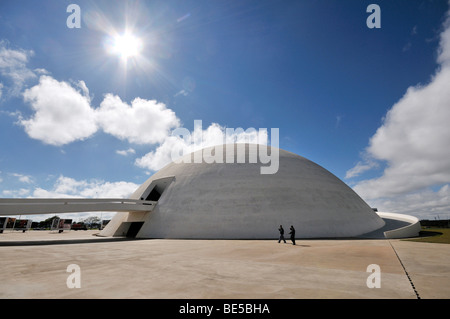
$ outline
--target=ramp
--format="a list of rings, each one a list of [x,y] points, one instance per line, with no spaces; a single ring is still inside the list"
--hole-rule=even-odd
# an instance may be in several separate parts
[[[0,216],[17,215],[48,214],[58,214],[80,212],[111,211],[114,212],[148,212],[153,210],[157,203],[157,201],[140,200],[111,198],[107,199],[91,199],[69,198],[62,199],[40,198],[38,199],[0,199]]]

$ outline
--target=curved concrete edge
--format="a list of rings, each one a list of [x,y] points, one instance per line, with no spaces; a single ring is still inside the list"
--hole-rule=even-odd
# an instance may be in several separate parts
[[[413,237],[417,237],[421,230],[421,226],[420,222],[418,218],[414,216],[403,214],[384,212],[376,212],[381,218],[386,219],[392,219],[400,221],[409,223],[409,225],[399,228],[387,231],[384,232],[385,238],[392,239]]]

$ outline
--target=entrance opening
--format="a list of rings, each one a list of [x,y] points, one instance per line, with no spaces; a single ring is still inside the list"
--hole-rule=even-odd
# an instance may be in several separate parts
[[[158,190],[158,186],[155,186],[148,196],[147,196],[146,200],[149,201],[158,201],[161,196],[161,194]]]
[[[158,201],[162,195],[163,193],[172,182],[175,178],[174,176],[170,176],[170,177],[161,178],[156,180],[153,180],[141,196],[140,200],[154,201]]]
[[[127,232],[126,237],[131,238],[135,238],[137,234],[141,228],[144,223],[145,222],[131,222],[129,228]]]

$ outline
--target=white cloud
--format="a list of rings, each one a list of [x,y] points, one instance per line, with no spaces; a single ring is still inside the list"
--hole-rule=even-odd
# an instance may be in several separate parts
[[[107,94],[97,110],[97,122],[104,131],[122,140],[127,140],[132,143],[143,144],[154,144],[162,142],[167,136],[172,128],[179,126],[179,121],[174,112],[166,107],[164,103],[159,103],[154,100],[147,100],[139,98],[135,98],[130,105],[124,102],[117,95]]]
[[[5,196],[11,198],[19,197],[23,197],[29,195],[30,191],[29,189],[21,188],[17,190],[5,190],[1,193]]]
[[[25,90],[23,94],[25,101],[30,103],[35,112],[31,119],[20,119],[19,123],[23,126],[30,137],[40,140],[48,144],[59,146],[78,140],[82,140],[89,137],[97,131],[94,111],[90,106],[90,99],[85,95],[86,91],[81,93],[66,82],[60,82],[49,76],[43,75],[40,79],[39,84],[29,89]],[[80,82],[80,86],[85,84]]]
[[[64,176],[60,176],[56,181],[51,189],[47,190],[40,188],[36,188],[33,192],[33,197],[40,198],[66,198],[70,197],[75,198],[127,198],[140,186],[134,183],[121,181],[119,182],[106,182],[102,180],[76,180],[72,178]]]
[[[410,50],[412,46],[412,43],[410,42],[408,42],[403,46],[402,51],[405,52],[406,52]]]
[[[34,55],[34,52],[21,49],[16,50],[8,48],[5,41],[0,41],[0,75],[10,79],[12,84],[9,88],[9,93],[16,96],[19,95],[26,81],[33,78],[36,78],[36,74],[34,72],[27,68],[26,64],[28,63],[30,57]]]
[[[177,155],[181,156],[200,149],[211,146],[220,145],[226,143],[249,143],[268,144],[268,138],[267,131],[264,130],[258,131],[250,129],[245,130],[241,129],[228,129],[216,123],[212,123],[207,129],[203,130],[201,126],[196,126],[191,134],[183,137],[175,135],[169,136],[155,150],[148,153],[140,158],[136,159],[135,164],[140,167],[155,171],[160,169],[171,162],[177,159]]]
[[[90,102],[89,90],[87,86],[84,81],[81,80],[78,82],[73,83],[81,90],[81,92],[86,99]]]
[[[3,84],[0,82],[0,100],[2,96],[2,94]]]
[[[35,113],[28,119],[19,118],[19,122],[30,137],[40,140],[47,144],[59,146],[90,137],[100,128],[106,133],[110,134],[120,139],[139,144],[154,144],[163,142],[172,129],[179,126],[179,121],[174,112],[163,104],[153,100],[147,100],[140,98],[135,98],[130,105],[124,102],[116,95],[106,94],[99,108],[95,109],[90,105],[89,89],[83,80],[72,85],[63,81],[58,81],[48,75],[42,75],[38,84],[23,93],[24,100],[30,104]]]
[[[131,154],[135,154],[136,153],[134,149],[132,148],[130,148],[126,150],[116,150],[116,153],[123,156],[127,156]]]
[[[174,95],[176,97],[180,95],[186,96],[189,95],[189,92],[183,89],[181,90]]]
[[[371,139],[365,153],[366,161],[360,162],[353,168],[347,172],[347,178],[353,177],[362,172],[371,168],[371,162],[376,161],[386,162],[386,167],[381,177],[359,181],[354,188],[363,198],[374,203],[381,203],[392,211],[399,212],[409,211],[415,215],[428,213],[436,208],[437,203],[444,203],[445,209],[450,209],[450,203],[448,199],[448,183],[450,183],[450,150],[449,146],[450,136],[450,126],[448,122],[450,117],[450,16],[446,22],[441,37],[438,59],[440,67],[429,83],[408,88],[404,95],[390,110],[387,114],[382,125]],[[440,191],[435,192],[430,189],[437,186],[441,187]]]
[[[29,184],[32,183],[32,179],[31,176],[30,176],[16,173],[12,173],[11,175],[18,178],[20,182]]]
[[[346,179],[353,178],[360,175],[365,172],[370,170],[376,167],[378,167],[378,163],[369,159],[370,160],[363,161],[359,161],[356,165],[356,166],[347,171],[345,177]]]
[[[449,88],[450,78],[450,68],[443,68],[427,86],[409,88],[404,97],[389,111],[383,124],[371,139],[367,152],[373,159],[386,161],[388,165],[381,177],[361,182],[354,189],[368,199],[384,196],[391,196],[417,190],[426,187],[450,182],[450,149],[448,145],[450,138],[450,127],[447,122],[450,117],[450,92]]]
[[[440,38],[440,43],[438,61],[443,67],[449,67],[450,61],[450,11],[448,11],[447,14],[447,18],[445,22],[444,23],[444,31],[441,33]]]
[[[174,149],[178,150],[182,150],[188,147],[187,143],[179,137],[175,136],[168,136],[163,143],[160,144],[155,150],[148,153],[140,158],[136,159],[135,164],[139,167],[149,169],[153,171],[157,171],[172,161],[172,152]]]
[[[438,216],[443,219],[450,218],[450,212],[449,208],[450,198],[450,185],[447,184],[441,187],[436,191],[429,189],[421,190],[417,192],[413,192],[396,196],[392,198],[380,198],[369,201],[372,207],[377,207],[384,211],[403,213],[418,216],[423,219],[433,219]]]
[[[184,150],[184,154],[204,147],[226,143],[254,143],[267,144],[267,131],[228,129],[213,122],[205,131],[200,127],[196,127],[191,139],[187,140],[171,135],[173,129],[179,128],[180,122],[173,110],[167,108],[165,104],[152,100],[136,98],[129,105],[116,95],[106,94],[98,109],[94,109],[90,104],[89,90],[85,82],[80,81],[72,85],[62,81],[58,81],[48,75],[42,75],[38,84],[23,93],[25,101],[29,103],[35,112],[30,119],[25,119],[19,116],[19,122],[30,137],[40,140],[47,144],[59,146],[90,137],[99,129],[122,140],[138,144],[159,144],[155,150],[136,160],[137,166],[152,170],[156,170],[173,160],[171,155],[174,148]],[[116,150],[117,154],[125,156],[136,153],[132,147],[126,150]]]
[[[42,75],[49,75],[50,73],[50,72],[43,68],[37,68],[35,70],[34,68],[34,72],[37,74]]]

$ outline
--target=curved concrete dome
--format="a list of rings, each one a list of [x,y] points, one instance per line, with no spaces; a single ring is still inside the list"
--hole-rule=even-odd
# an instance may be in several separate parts
[[[228,145],[222,145],[224,163],[194,163],[193,159],[203,154],[208,162],[206,154],[214,154],[213,148],[207,148],[187,155],[182,159],[191,163],[171,163],[156,173],[137,189],[130,199],[158,200],[156,207],[151,212],[117,213],[100,235],[115,236],[126,235],[130,228],[136,226],[133,236],[140,238],[252,239],[277,238],[279,224],[284,226],[287,238],[290,225],[294,225],[297,238],[317,238],[350,237],[361,235],[382,228],[385,223],[351,188],[324,168],[301,156],[279,149],[266,147],[273,154],[279,151],[279,166],[276,174],[261,174],[261,167],[268,166],[259,160],[258,149],[262,146],[245,144],[245,163],[237,163],[239,150],[234,143],[234,154],[227,154]],[[258,158],[255,163],[250,163],[250,158]]]

